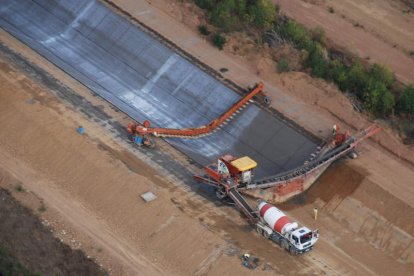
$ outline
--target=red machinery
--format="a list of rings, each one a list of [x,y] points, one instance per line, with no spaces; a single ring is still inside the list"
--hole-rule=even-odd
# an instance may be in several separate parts
[[[152,134],[153,135],[159,137],[174,137],[190,139],[191,138],[197,138],[205,136],[210,134],[224,124],[234,118],[235,114],[245,107],[250,101],[251,103],[253,97],[263,91],[264,85],[263,83],[259,83],[254,86],[245,97],[235,104],[223,114],[209,123],[198,128],[175,129],[163,128],[151,128],[150,123],[147,119],[142,126],[134,122],[129,122],[127,129],[130,134],[134,135],[134,137],[139,136],[148,139],[148,135]]]
[[[264,193],[252,194],[250,190],[273,188],[270,192],[276,194],[280,193],[285,196],[287,190],[291,195],[304,190],[303,184],[307,179],[316,180],[315,175],[320,175],[321,171],[325,170],[332,162],[346,155],[354,154],[354,150],[357,144],[380,131],[379,126],[373,125],[353,136],[350,136],[346,133],[340,135],[340,140],[336,132],[332,143],[330,143],[309,161],[295,169],[261,179],[257,180],[253,180],[253,169],[257,166],[256,162],[248,157],[244,157],[236,159],[230,155],[226,155],[218,159],[218,162],[209,165],[205,167],[203,176],[197,175],[194,178],[198,181],[216,188],[216,194],[220,199],[229,196],[246,215],[251,220],[256,220],[257,216],[251,209],[238,192],[241,191],[262,198]]]

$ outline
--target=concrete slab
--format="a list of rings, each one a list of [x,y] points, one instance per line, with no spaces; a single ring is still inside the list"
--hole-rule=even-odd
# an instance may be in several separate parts
[[[147,192],[143,194],[141,194],[141,198],[146,202],[150,202],[156,199],[157,198],[156,195],[149,191],[150,192]]]
[[[239,99],[239,95],[146,33],[137,26],[115,13],[99,2],[92,0],[65,1],[39,0],[3,0],[0,7],[0,26],[124,112],[141,122],[148,118],[155,126],[180,128],[201,126],[220,115]],[[197,162],[203,165],[213,161],[222,154],[230,153],[236,156],[249,155],[258,162],[258,169],[255,174],[260,177],[291,169],[303,163],[317,146],[309,138],[254,105],[250,105],[228,125],[214,134],[197,140],[168,139],[169,143],[180,149]]]

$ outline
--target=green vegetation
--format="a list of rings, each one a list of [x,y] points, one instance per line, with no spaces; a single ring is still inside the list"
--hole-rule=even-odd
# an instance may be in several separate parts
[[[248,6],[247,14],[244,16],[249,16],[250,22],[257,26],[261,28],[268,29],[272,26],[276,19],[277,12],[277,8],[271,1],[267,0],[259,0],[255,1],[244,1],[248,3],[252,3]],[[244,2],[243,0],[239,2]]]
[[[226,42],[226,38],[223,36],[219,34],[214,34],[212,38],[212,41],[215,46],[216,46],[221,50],[222,50]]]
[[[362,59],[327,48],[325,34],[323,28],[308,29],[285,16],[279,14],[279,8],[273,4],[271,0],[195,0],[196,4],[201,8],[206,10],[210,23],[220,32],[228,32],[253,29],[255,33],[265,37],[265,33],[277,34],[278,43],[288,42],[301,52],[303,67],[308,70],[312,76],[334,82],[340,90],[352,93],[362,102],[364,107],[376,116],[387,116],[395,111],[399,114],[414,116],[414,87],[405,87],[402,91],[397,91],[393,72],[383,65],[375,64],[368,66]],[[221,34],[217,33],[212,36],[212,43],[222,50],[227,40]],[[277,64],[277,71],[286,72],[290,70],[290,65],[287,57],[282,57]],[[206,26],[202,25],[198,30],[204,35],[210,34]],[[327,7],[330,14],[335,12],[334,7]],[[357,21],[353,26],[364,28]],[[412,56],[414,51],[410,52]]]
[[[32,272],[24,266],[16,259],[14,258],[6,248],[0,245],[0,275],[7,276],[21,275],[24,276],[39,276],[40,274]]]
[[[282,57],[278,62],[277,66],[278,72],[280,72],[281,73],[290,71],[289,61],[286,57]]]
[[[312,39],[318,42],[322,44],[323,45],[325,45],[326,41],[326,37],[325,32],[321,27],[317,27],[311,30]]]
[[[286,40],[291,42],[294,46],[302,51],[302,57],[304,61],[304,66],[310,69],[312,76],[321,78],[336,83],[340,90],[350,92],[356,95],[359,100],[361,100],[365,107],[376,116],[388,116],[396,106],[395,91],[391,91],[392,87],[395,82],[395,78],[393,72],[383,65],[375,64],[371,66],[365,66],[360,58],[353,58],[354,60],[350,65],[342,59],[334,58],[332,53],[325,46],[325,36],[324,31],[318,28],[310,31],[301,25],[289,19],[279,20],[275,26],[275,31]],[[398,108],[400,112],[410,114],[412,92],[404,92],[409,96],[402,96],[398,103]]]
[[[276,19],[277,11],[277,7],[269,0],[258,0],[254,1],[248,0],[195,0],[196,4],[201,8],[207,10],[209,19],[214,26],[225,32],[229,32],[237,30],[244,26],[253,26],[262,29],[267,29],[271,28]]]
[[[209,31],[206,25],[200,25],[198,28],[199,32],[203,35],[207,36],[210,35],[211,32]]]
[[[414,114],[414,85],[413,87],[412,85],[405,88],[400,97],[397,104],[397,110],[399,113],[403,113],[409,116],[413,116]]]

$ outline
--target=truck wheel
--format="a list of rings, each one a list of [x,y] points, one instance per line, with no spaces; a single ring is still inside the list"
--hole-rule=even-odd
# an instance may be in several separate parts
[[[267,239],[271,238],[270,237],[270,234],[265,230],[263,230],[263,236]]]
[[[263,233],[263,229],[258,226],[257,225],[256,230],[259,235],[262,235]]]
[[[297,255],[297,253],[296,249],[292,246],[290,246],[289,251],[291,255]]]
[[[290,249],[289,248],[289,245],[287,241],[286,240],[282,240],[281,245],[282,248],[286,250]]]
[[[281,245],[282,239],[278,238],[276,238],[275,241],[280,247]]]

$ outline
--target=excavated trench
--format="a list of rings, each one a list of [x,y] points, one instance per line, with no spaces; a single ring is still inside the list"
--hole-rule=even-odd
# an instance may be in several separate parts
[[[148,118],[156,127],[183,128],[200,126],[219,116],[242,97],[208,73],[163,43],[136,24],[118,14],[102,3],[92,0],[63,1],[39,0],[4,0],[0,8],[0,24],[2,28],[20,40],[93,91],[133,118],[141,122]],[[238,156],[248,155],[258,162],[257,177],[283,172],[301,165],[315,149],[317,141],[252,103],[230,123],[210,136],[194,140],[168,139],[167,141],[201,165],[205,165],[215,160],[218,156],[228,153]]]

